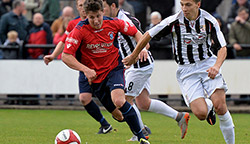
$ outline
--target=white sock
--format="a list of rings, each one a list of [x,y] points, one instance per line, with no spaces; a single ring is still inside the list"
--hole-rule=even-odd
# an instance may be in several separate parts
[[[224,137],[225,140],[227,144],[235,144],[235,137],[234,126],[232,118],[229,111],[228,111],[223,115],[218,115],[220,122],[220,128]]]
[[[176,119],[177,115],[178,115],[178,111],[177,111],[169,106],[165,103],[159,100],[151,99],[150,107],[149,107],[148,111],[149,111],[161,114],[167,116],[171,118]]]
[[[208,110],[207,115],[207,117],[209,113],[213,106],[213,104],[211,100],[207,98],[205,98],[205,101],[207,105]]]
[[[144,125],[142,120],[141,115],[139,110],[135,104],[132,105],[132,106],[134,109],[137,115],[140,127],[142,130],[144,127]]]

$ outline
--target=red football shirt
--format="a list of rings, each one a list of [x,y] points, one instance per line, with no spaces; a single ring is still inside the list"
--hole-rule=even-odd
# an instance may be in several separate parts
[[[64,43],[65,43],[65,41],[68,35],[73,29],[81,20],[80,16],[77,17],[69,22],[65,32],[61,41]]]
[[[119,51],[117,42],[116,37],[117,33],[120,32],[127,35],[133,36],[137,33],[137,29],[133,24],[126,22],[122,20],[109,18],[104,16],[103,24],[100,29],[96,29],[92,28],[89,24],[88,19],[84,21],[79,22],[78,24],[72,31],[68,36],[65,43],[64,53],[66,53],[74,55],[78,50],[80,52],[81,56],[80,62],[86,66],[90,68],[95,70],[97,74],[97,78],[92,83],[98,83],[102,82],[111,70],[118,66],[119,62],[118,60],[119,56]]]

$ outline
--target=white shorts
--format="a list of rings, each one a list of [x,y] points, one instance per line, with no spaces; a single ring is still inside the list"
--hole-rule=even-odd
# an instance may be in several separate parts
[[[125,87],[126,91],[125,94],[126,96],[130,96],[137,97],[141,93],[144,88],[150,93],[150,77],[153,71],[154,64],[152,63],[149,65],[141,68],[137,68],[131,67],[125,71]]]
[[[205,71],[214,65],[216,61],[216,58],[217,57],[213,56],[209,58],[199,62],[193,64],[183,65],[179,65],[178,69],[176,74],[178,82],[182,92],[185,102],[188,107],[191,102],[201,97],[206,98],[206,97],[210,98],[210,97],[214,92],[217,89],[224,89],[226,93],[227,89],[227,86],[222,76],[221,72],[220,72],[216,75],[215,79],[211,79],[208,77],[208,73],[209,72]]]

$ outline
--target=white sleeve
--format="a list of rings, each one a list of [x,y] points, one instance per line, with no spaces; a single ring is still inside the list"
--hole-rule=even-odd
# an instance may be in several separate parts
[[[158,24],[152,28],[148,30],[148,32],[151,38],[152,38],[156,35],[163,29],[167,26],[168,26],[167,19],[169,18],[167,18],[163,20]]]
[[[161,22],[149,30],[148,31],[148,32],[151,37],[152,38],[165,28],[165,27],[170,26],[170,24],[176,20],[177,20],[178,17],[180,13],[177,13],[177,14],[170,16],[161,21]]]
[[[218,21],[213,17],[212,21],[213,19],[212,23],[213,21],[213,27],[215,28],[215,32],[216,38],[218,41],[218,42],[222,48],[223,47],[227,45],[227,44],[223,34],[220,28]]]
[[[226,42],[226,41],[222,32],[220,29],[218,22],[216,22],[215,26],[216,34],[218,38],[219,44],[220,42],[221,47],[223,47],[227,45]]]

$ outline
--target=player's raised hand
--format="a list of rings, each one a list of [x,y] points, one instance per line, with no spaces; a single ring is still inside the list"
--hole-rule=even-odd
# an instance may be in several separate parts
[[[148,51],[145,49],[143,49],[139,54],[139,58],[141,62],[146,61],[148,57]]]
[[[214,67],[210,67],[207,71],[208,73],[208,77],[211,77],[209,78],[214,79],[218,73],[219,71],[219,67],[213,66]]]
[[[49,62],[53,61],[54,57],[51,55],[47,55],[43,57],[44,62],[47,66],[49,63]]]
[[[97,78],[97,76],[95,70],[91,69],[88,68],[85,72],[84,70],[84,73],[87,78],[90,85],[91,85],[93,80]]]
[[[132,55],[128,55],[130,56],[125,57],[122,61],[125,66],[130,66],[138,61],[139,57],[135,57]]]

